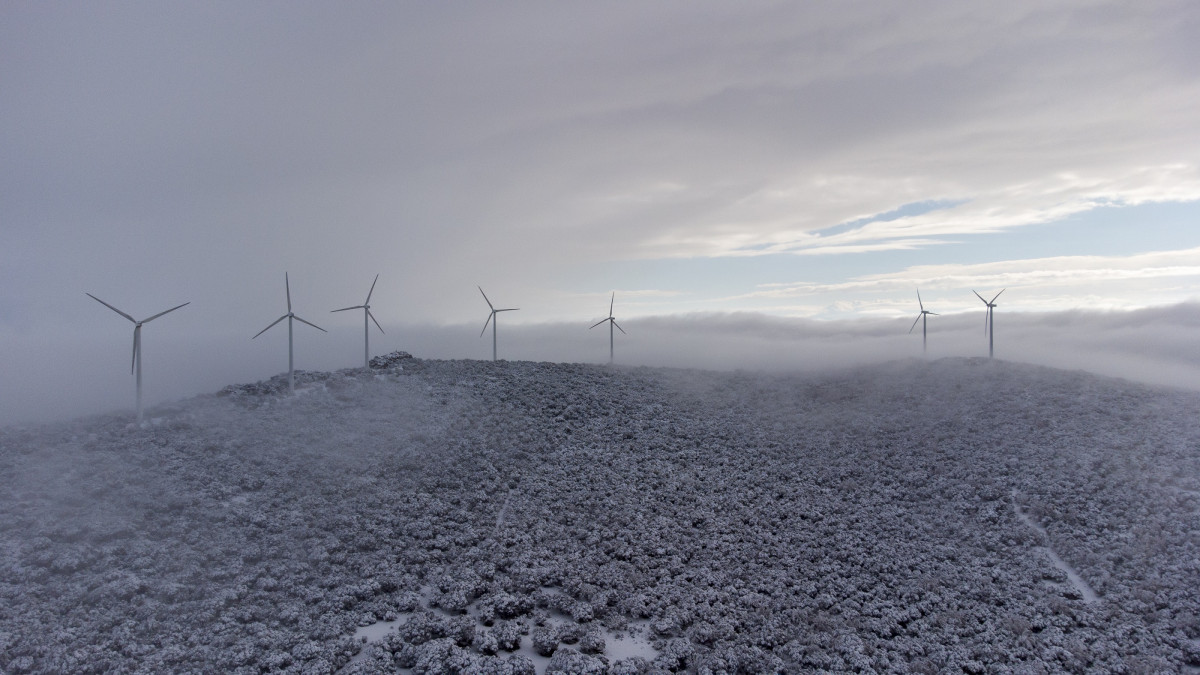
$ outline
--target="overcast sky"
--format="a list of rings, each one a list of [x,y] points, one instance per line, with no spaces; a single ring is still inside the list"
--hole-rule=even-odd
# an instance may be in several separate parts
[[[0,351],[0,421],[131,406],[130,324],[83,294],[90,292],[140,319],[189,300],[192,304],[145,327],[146,386],[151,399],[211,390],[215,383],[260,379],[286,368],[286,329],[248,339],[285,311],[283,277],[289,272],[296,312],[332,332],[296,327],[298,368],[352,366],[361,360],[361,316],[329,310],[362,302],[376,273],[373,311],[388,333],[374,336],[375,352],[424,346],[430,355],[490,358],[480,284],[498,305],[521,309],[501,316],[501,357],[506,325],[550,341],[512,345],[511,357],[604,360],[608,337],[585,327],[606,316],[611,292],[622,327],[675,325],[698,312],[717,312],[746,330],[809,329],[831,319],[849,326],[898,326],[904,350],[920,341],[904,333],[918,311],[916,289],[949,331],[957,315],[982,325],[983,307],[971,289],[989,297],[1006,287],[997,310],[1062,325],[1062,316],[1177,306],[1171,325],[1191,325],[1200,283],[1200,2],[954,2],[252,3],[0,3]],[[1127,354],[1153,339],[1106,330]],[[651,348],[642,333],[645,362],[674,362],[669,348]],[[577,339],[547,325],[583,325]],[[861,346],[875,355],[894,353],[868,341]]]

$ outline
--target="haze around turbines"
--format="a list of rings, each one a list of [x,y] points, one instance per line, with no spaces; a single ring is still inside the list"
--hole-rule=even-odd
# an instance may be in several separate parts
[[[917,293],[920,309],[920,313],[913,323],[909,330],[910,335],[919,320],[923,327],[922,335],[922,350],[923,354],[927,354],[927,318],[930,314],[936,316],[937,313],[926,310],[925,311],[918,288]]]
[[[613,327],[625,334],[625,331],[617,324],[613,314],[613,308],[615,301],[615,291],[610,299],[610,311],[608,317],[592,325],[589,330],[608,322],[610,330],[610,350],[609,363],[613,363],[614,359],[614,338]]]
[[[144,324],[171,312],[190,304],[190,302],[181,304],[142,320],[135,320],[133,317],[87,292],[88,296],[127,319],[134,324],[131,369],[131,374],[135,374],[136,386],[136,419],[140,425],[143,420],[142,369],[141,344],[141,329]]]
[[[996,306],[995,301],[1005,289],[1003,289],[990,300],[986,300],[977,292],[973,291],[978,298],[985,304],[986,308],[984,329],[984,333],[988,340],[988,352],[989,358],[994,358],[994,310]]]

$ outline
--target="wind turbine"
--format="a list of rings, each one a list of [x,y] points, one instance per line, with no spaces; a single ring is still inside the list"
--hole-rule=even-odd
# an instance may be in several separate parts
[[[610,365],[614,359],[613,350],[614,336],[613,327],[625,334],[627,334],[616,322],[613,316],[613,304],[615,300],[615,291],[610,301],[610,313],[608,317],[598,322],[589,328],[589,330],[594,328],[606,322],[610,323]]]
[[[368,318],[373,321],[379,330],[384,333],[383,329],[370,311],[370,307],[369,302],[379,275],[377,274],[366,299],[362,305],[333,310],[331,312],[337,312],[363,308],[364,312],[364,368],[369,368],[369,327]]]
[[[497,322],[496,313],[507,311],[516,311],[520,308],[508,308],[496,309],[479,286],[477,286],[489,306],[491,312],[481,332],[480,337],[482,337],[489,323],[491,323],[493,330],[493,361],[497,361],[496,336],[496,328]]]
[[[284,319],[288,319],[289,341],[289,369],[288,374],[289,392],[294,393],[293,325],[293,319],[314,327],[323,332],[328,332],[324,329],[297,316],[293,312],[290,297],[290,285],[286,271],[285,274],[285,288],[287,299],[288,312],[258,333],[252,339],[256,338]]]
[[[136,399],[137,421],[140,426],[143,419],[142,390],[141,328],[144,324],[175,310],[185,306],[191,302],[182,304],[154,315],[140,321],[136,320],[128,314],[99,299],[87,292],[88,296],[129,320],[135,325],[133,339],[131,374],[136,373]]]
[[[985,322],[984,331],[989,340],[989,358],[993,358],[994,350],[994,308],[996,307],[995,300],[1007,289],[1003,289],[993,297],[991,301],[987,301],[981,296],[977,292],[973,291],[986,306]]]
[[[930,311],[924,310],[918,288],[917,293],[921,312],[910,328],[909,335],[915,327],[918,321],[922,321],[923,331],[923,353],[927,353],[927,327],[926,320],[928,315],[938,315],[938,314]]]

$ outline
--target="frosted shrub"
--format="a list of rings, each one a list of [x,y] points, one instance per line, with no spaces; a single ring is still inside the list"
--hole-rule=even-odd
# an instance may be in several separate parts
[[[478,606],[481,616],[485,623],[498,619],[512,619],[528,613],[533,607],[533,602],[529,596],[515,596],[506,592],[501,592],[485,596],[479,601]]]
[[[603,631],[597,627],[593,626],[586,630],[583,636],[579,639],[578,644],[579,650],[586,654],[600,654],[604,652],[606,644]]]
[[[655,666],[672,671],[676,671],[686,667],[689,657],[694,653],[694,648],[687,639],[675,638],[667,641],[654,662]]]
[[[431,612],[419,611],[411,616],[408,621],[398,628],[399,635],[407,642],[414,645],[420,645],[431,640],[447,637],[450,633],[449,621],[443,616]]]
[[[594,617],[593,609],[591,604],[585,601],[580,601],[571,605],[570,610],[570,615],[575,622],[584,623],[591,621]]]
[[[608,670],[607,664],[600,659],[582,654],[570,648],[563,648],[558,650],[550,660],[546,670],[546,675],[558,673],[565,675],[605,675]]]
[[[498,649],[511,652],[520,649],[523,632],[522,628],[518,623],[503,621],[498,623],[494,626],[483,631],[493,637]]]
[[[557,648],[559,643],[558,632],[554,627],[539,626],[534,628],[531,634],[532,646],[535,652],[542,656],[551,656]]]

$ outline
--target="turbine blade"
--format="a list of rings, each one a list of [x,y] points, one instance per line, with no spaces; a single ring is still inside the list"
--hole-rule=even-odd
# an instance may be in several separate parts
[[[133,338],[131,368],[131,375],[134,373],[138,356],[139,347],[140,327],[135,327]]]
[[[117,313],[126,318],[132,322],[136,324],[137,322],[133,317],[125,313],[100,299],[95,296],[85,292],[85,294],[104,305],[113,311]]]
[[[254,339],[271,328],[272,327],[288,317],[289,315],[285,314],[251,338]]]
[[[614,326],[624,334],[628,334],[618,325],[614,318],[614,320],[612,320],[612,325]]]
[[[919,314],[917,318],[914,321],[908,332],[910,335],[912,331],[914,329],[915,329],[916,324],[920,321],[923,315],[924,314]]]
[[[993,298],[991,302],[994,303],[994,301],[1000,296],[998,295],[1002,294],[1006,289],[1007,288],[1003,289],[998,293]]]
[[[613,311],[613,305],[615,301],[615,291],[614,291],[611,298],[610,299],[610,312],[609,316],[612,317]]]
[[[972,291],[986,306],[987,302],[987,301],[975,291],[974,290]]]
[[[369,304],[370,299],[379,276],[379,274],[377,274],[374,280],[370,289],[367,297],[364,303],[364,306]]]
[[[480,286],[476,286],[480,291],[488,305],[490,309],[494,310],[494,306],[492,304],[485,294]]]
[[[481,338],[486,330],[486,329],[493,318],[495,313],[494,309],[489,315],[488,319],[484,322],[486,323],[481,331],[480,336]]]
[[[933,315],[939,315],[938,313],[932,312],[925,312],[926,314]]]
[[[605,318],[607,319],[603,319],[590,327],[589,330],[598,326],[610,320],[611,319]]]
[[[287,299],[287,304],[288,312],[291,313],[292,311],[292,307],[290,297],[290,283],[288,279],[288,275],[285,271],[285,288]]]
[[[497,312],[508,311],[519,311],[519,308],[504,308],[502,309],[498,309],[494,310]]]
[[[921,299],[921,297],[919,293],[919,289],[917,289],[917,293],[919,302],[920,310],[924,311],[923,307],[923,303]]]
[[[298,316],[292,315],[296,320],[311,326],[323,332],[327,332],[326,330],[310,322],[303,319]]]
[[[168,313],[190,304],[190,301],[180,305],[159,313],[148,318],[143,320],[142,323],[147,323]]]
[[[370,317],[377,327],[381,332],[381,333],[386,334],[382,328],[379,323],[370,311],[366,309],[367,316]]]
[[[339,309],[331,310],[331,313],[336,312],[345,311],[355,309],[365,308],[365,304],[361,306],[355,306],[343,308]]]
[[[984,336],[987,334],[989,322],[991,314],[991,309],[989,306],[985,312]]]

